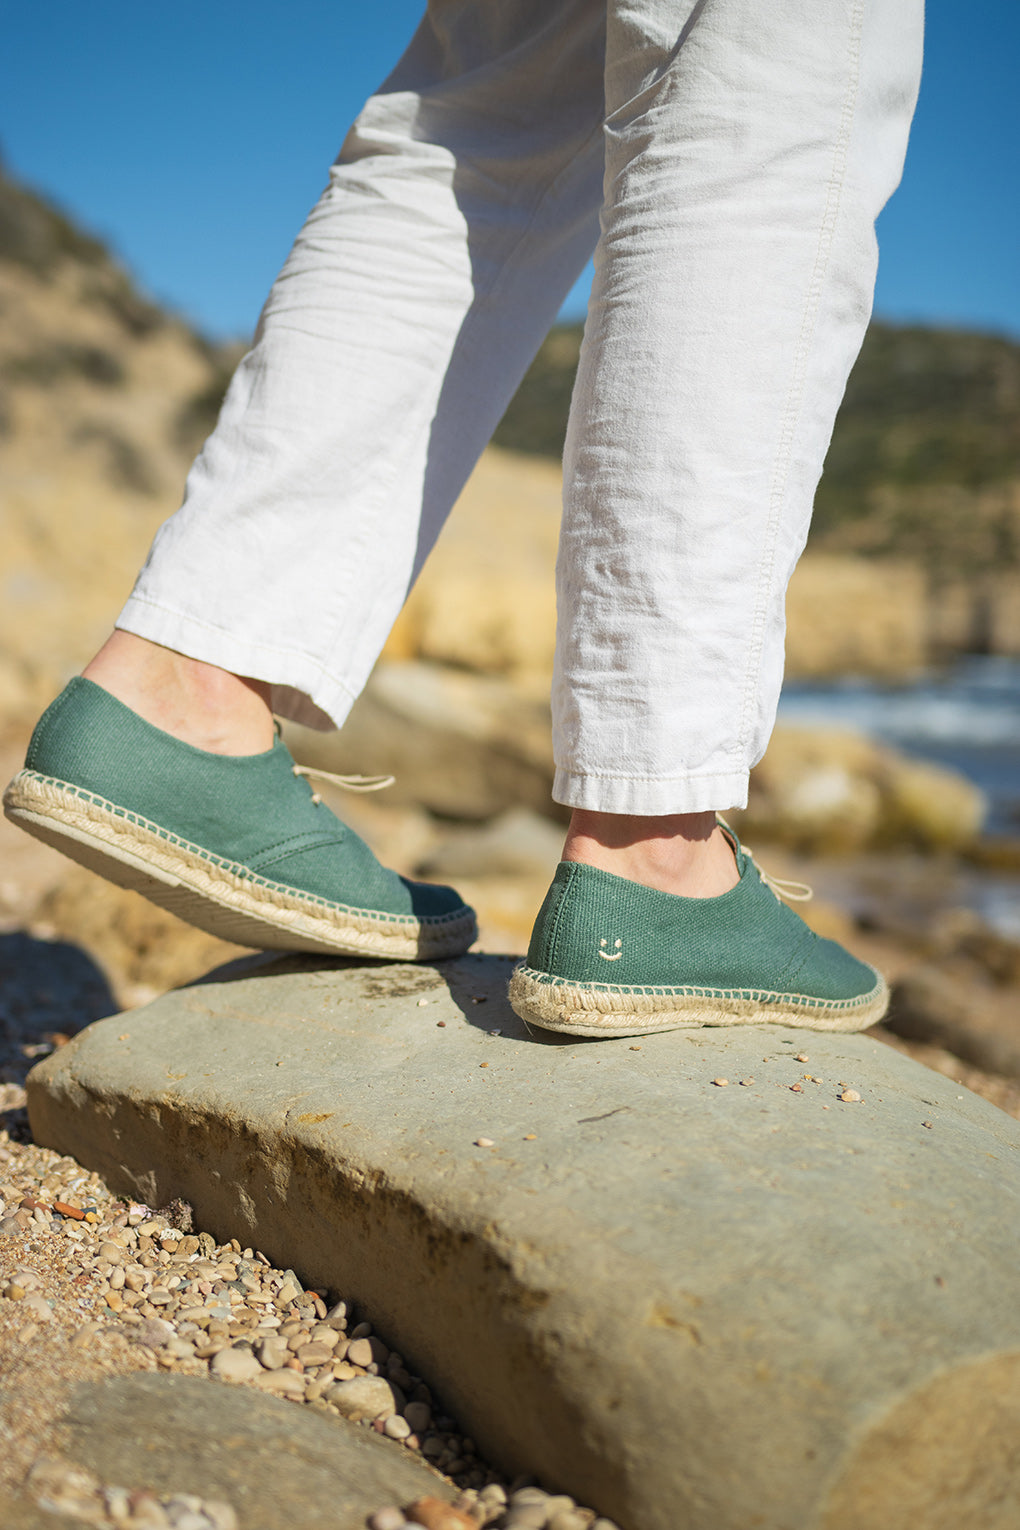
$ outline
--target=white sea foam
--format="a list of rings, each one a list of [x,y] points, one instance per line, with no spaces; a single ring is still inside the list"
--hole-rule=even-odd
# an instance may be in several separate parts
[[[944,677],[930,676],[904,687],[886,687],[864,680],[837,681],[828,686],[792,684],[784,691],[779,710],[780,720],[811,725],[848,726],[908,748],[935,745],[1020,750],[1020,664],[1009,659],[969,660]]]

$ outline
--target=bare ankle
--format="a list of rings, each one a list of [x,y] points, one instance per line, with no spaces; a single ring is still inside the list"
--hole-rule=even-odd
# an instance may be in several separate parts
[[[178,653],[130,633],[116,630],[83,672],[84,677],[101,686],[151,724],[192,745],[214,753],[243,755],[262,752],[272,746],[274,731],[268,685],[229,672]]]
[[[654,816],[611,814],[578,809],[573,812],[563,854],[565,860],[584,863],[656,889],[687,897],[714,897],[734,887],[739,879],[731,845],[717,823],[715,812]]]

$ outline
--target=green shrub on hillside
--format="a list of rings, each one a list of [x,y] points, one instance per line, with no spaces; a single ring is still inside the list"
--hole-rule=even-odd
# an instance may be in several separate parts
[[[847,388],[816,499],[812,541],[815,546],[916,559],[936,573],[968,573],[1020,562],[1020,518],[1011,486],[1020,481],[1020,345],[1000,337],[916,326],[903,327],[873,322]],[[559,325],[545,341],[495,434],[497,445],[556,458],[560,456],[583,328]]]

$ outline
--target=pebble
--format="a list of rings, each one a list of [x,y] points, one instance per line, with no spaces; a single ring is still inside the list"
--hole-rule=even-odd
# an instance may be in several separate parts
[[[858,1091],[851,1089],[844,1089],[839,1096],[840,1100],[850,1103],[861,1101],[861,1096]]]
[[[261,1364],[266,1370],[275,1371],[282,1368],[289,1354],[286,1340],[274,1332],[268,1335],[257,1343],[255,1351]]]
[[[548,1495],[545,1502],[546,1516],[550,1519],[557,1514],[574,1511],[576,1507],[574,1500],[566,1494]]]
[[[254,1385],[260,1389],[280,1396],[298,1399],[304,1398],[306,1387],[304,1378],[290,1369],[269,1372],[261,1371],[252,1378]]]
[[[250,1349],[229,1347],[218,1352],[213,1358],[210,1365],[211,1373],[220,1379],[233,1382],[247,1381],[263,1374],[259,1361]]]
[[[404,1510],[405,1519],[414,1525],[425,1527],[425,1530],[477,1530],[477,1521],[470,1515],[437,1497],[425,1496],[406,1506]]]
[[[475,1140],[473,1145],[483,1148],[490,1148],[495,1146],[494,1140],[483,1136],[481,1136]]]
[[[48,1323],[53,1320],[53,1309],[44,1297],[34,1293],[25,1296],[21,1304],[21,1311],[26,1315],[30,1315],[34,1320]]]
[[[410,1401],[402,1412],[412,1432],[423,1434],[431,1427],[432,1413],[429,1405],[421,1401]]]
[[[724,1087],[728,1086],[729,1082],[728,1078],[718,1077],[712,1080],[712,1084],[718,1087]]]
[[[389,1383],[379,1376],[362,1376],[334,1383],[325,1394],[326,1401],[334,1405],[342,1415],[355,1421],[385,1418],[398,1411],[393,1390]]]
[[[367,1523],[370,1530],[403,1530],[407,1523],[402,1510],[394,1506],[387,1506],[377,1511],[369,1517]]]
[[[134,1341],[139,1344],[158,1349],[166,1345],[174,1335],[173,1326],[168,1321],[158,1318],[146,1318],[133,1334]]]
[[[519,1507],[515,1506],[511,1507],[501,1523],[503,1530],[544,1530],[547,1518],[546,1511],[544,1504],[527,1504]]]

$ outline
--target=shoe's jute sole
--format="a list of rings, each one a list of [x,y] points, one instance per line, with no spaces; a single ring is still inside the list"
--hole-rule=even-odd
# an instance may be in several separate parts
[[[725,990],[695,986],[668,988],[615,988],[611,985],[582,985],[541,974],[523,965],[515,969],[509,985],[511,1007],[526,1022],[545,1029],[593,1037],[630,1036],[681,1028],[763,1025],[786,1025],[819,1031],[844,1032],[860,1031],[882,1019],[890,996],[884,978],[875,970],[876,987],[862,997],[844,1001],[825,1001],[803,995],[745,990]]]
[[[369,956],[400,960],[431,960],[463,953],[477,936],[474,913],[467,909],[436,919],[389,915],[330,902],[271,881],[202,849],[139,817],[74,786],[24,769],[9,785],[3,799],[6,815],[21,828],[112,882],[135,891],[189,923],[229,942],[261,949]]]

